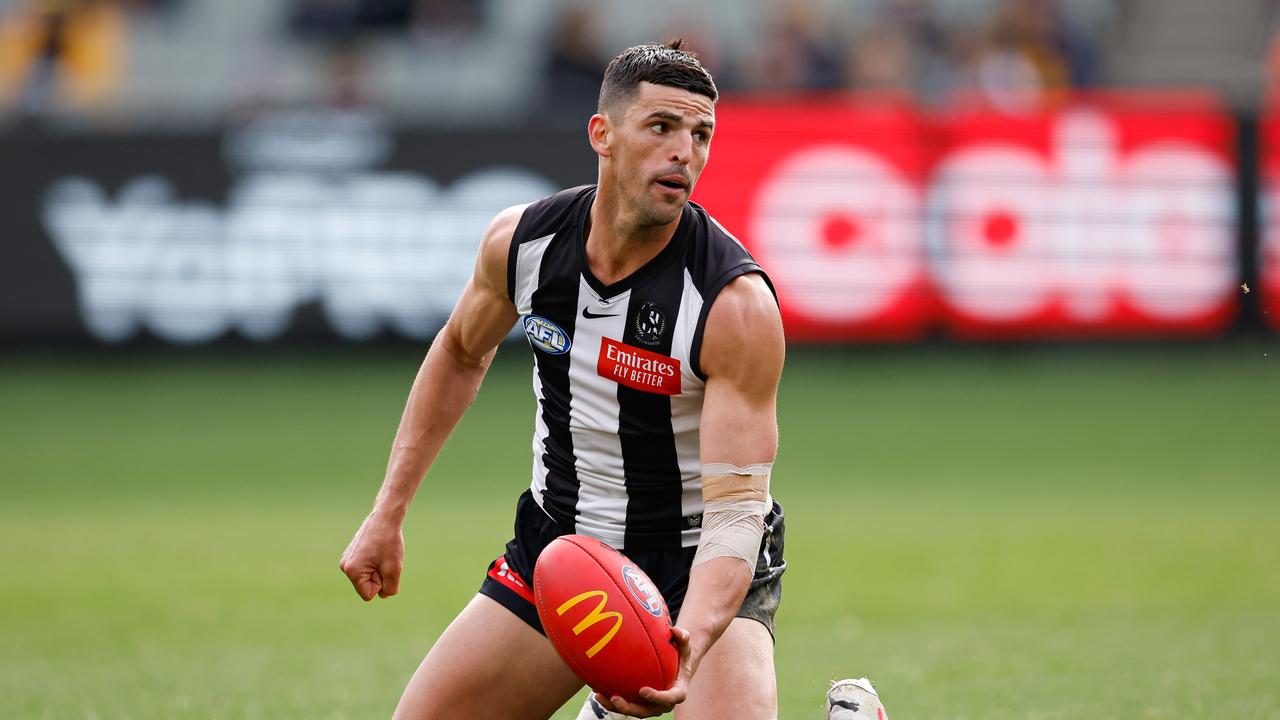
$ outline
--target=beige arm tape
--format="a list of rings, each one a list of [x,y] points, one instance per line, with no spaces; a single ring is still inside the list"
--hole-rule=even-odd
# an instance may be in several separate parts
[[[754,570],[763,533],[763,519],[770,507],[769,483],[771,464],[764,463],[741,467],[720,463],[703,465],[703,488],[704,506],[701,537],[693,562],[694,567],[718,557],[736,557],[747,563],[749,568]]]

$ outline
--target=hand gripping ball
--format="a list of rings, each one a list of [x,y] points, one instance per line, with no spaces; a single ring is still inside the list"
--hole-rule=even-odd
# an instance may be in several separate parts
[[[620,696],[632,702],[642,701],[638,692],[643,686],[663,690],[671,688],[677,674],[678,654],[672,636],[672,621],[664,599],[647,575],[626,557],[600,541],[580,535],[568,535],[556,539],[544,549],[536,564],[533,582],[537,611],[548,637],[564,661],[588,686],[607,697]]]

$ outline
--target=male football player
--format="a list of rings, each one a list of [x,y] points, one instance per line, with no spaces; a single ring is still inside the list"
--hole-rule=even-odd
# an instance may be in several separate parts
[[[643,689],[641,703],[596,696],[602,709],[643,718],[675,710],[680,720],[775,718],[776,710],[773,635],[783,561],[783,516],[768,484],[777,445],[775,398],[784,359],[783,328],[769,279],[739,242],[689,198],[706,163],[716,128],[717,88],[696,57],[678,41],[627,48],[609,64],[586,135],[598,159],[598,181],[498,213],[481,239],[474,275],[429,351],[410,391],[381,491],[339,564],[363,600],[397,594],[403,558],[402,526],[409,503],[445,440],[473,399],[501,339],[519,321],[534,358],[533,388],[537,401],[530,486],[517,502],[514,537],[490,567],[477,595],[441,635],[409,682],[396,710],[396,718],[546,719],[582,687],[542,633],[529,584],[538,554],[553,538],[568,533],[588,534],[623,551],[657,583],[675,618],[680,665],[673,687]]]

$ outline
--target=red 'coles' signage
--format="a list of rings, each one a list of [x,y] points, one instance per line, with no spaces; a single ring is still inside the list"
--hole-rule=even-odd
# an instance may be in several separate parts
[[[666,395],[678,395],[681,391],[680,360],[621,343],[606,337],[602,339],[597,366],[598,374],[622,385],[643,391]]]
[[[718,132],[706,171],[698,183],[694,198],[743,242],[770,275],[777,290],[789,339],[840,342],[850,339],[906,340],[922,336],[933,311],[923,232],[922,188],[929,150],[919,116],[908,105],[856,106],[839,102],[724,102],[717,107]]]
[[[789,339],[831,341],[919,337],[934,327],[958,337],[1097,337],[1123,335],[1208,336],[1224,330],[1235,312],[1238,292],[1232,122],[1212,97],[1134,94],[1083,97],[1053,110],[1014,116],[977,109],[925,116],[907,106],[890,104],[725,102],[716,109],[722,129],[695,197],[750,249],[776,282]]]

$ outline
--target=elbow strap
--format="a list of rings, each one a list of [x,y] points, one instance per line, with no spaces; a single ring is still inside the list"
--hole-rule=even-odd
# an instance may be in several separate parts
[[[771,463],[761,463],[741,467],[723,463],[709,463],[702,466],[702,483],[703,497],[706,502],[725,501],[754,501],[768,503]]]
[[[763,534],[763,504],[755,501],[738,501],[734,502],[707,502],[704,508],[701,537],[692,563],[694,567],[718,557],[736,557],[747,563],[749,569],[754,571]]]
[[[770,507],[769,481],[772,464],[764,463],[740,467],[723,463],[711,463],[703,465],[703,488],[704,506],[701,538],[693,562],[694,567],[717,557],[735,557],[741,559],[754,571],[763,534],[763,520]]]

